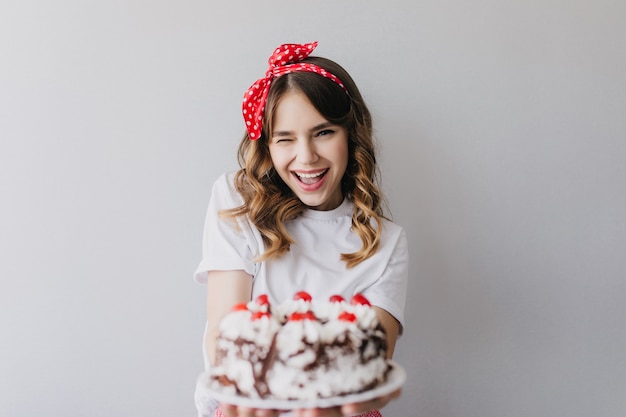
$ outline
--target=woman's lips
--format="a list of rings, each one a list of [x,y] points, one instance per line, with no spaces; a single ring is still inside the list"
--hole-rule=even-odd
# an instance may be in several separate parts
[[[322,180],[324,176],[328,171],[328,169],[312,172],[293,172],[298,181],[306,185],[312,185]]]

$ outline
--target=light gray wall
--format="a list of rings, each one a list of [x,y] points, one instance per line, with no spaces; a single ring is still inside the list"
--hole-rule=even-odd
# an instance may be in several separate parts
[[[408,230],[412,254],[407,327],[395,357],[410,374],[403,398],[388,408],[387,416],[455,417],[620,416],[626,415],[626,163],[626,2],[605,0],[423,1],[382,2],[363,0],[213,2],[189,0],[25,1],[0,4],[0,365],[0,416],[193,416],[192,389],[202,365],[200,347],[204,313],[204,290],[190,279],[200,255],[201,228],[211,182],[223,171],[235,168],[235,149],[243,130],[239,109],[243,89],[264,72],[267,57],[278,43],[320,41],[317,53],[338,60],[354,75],[374,113],[380,145],[383,179],[395,220]]]

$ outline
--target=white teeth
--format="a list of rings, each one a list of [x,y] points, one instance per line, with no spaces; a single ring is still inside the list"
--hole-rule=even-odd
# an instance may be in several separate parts
[[[301,178],[313,178],[318,177],[324,174],[326,172],[324,171],[320,171],[322,172],[312,174],[302,173],[295,172],[296,175]]]

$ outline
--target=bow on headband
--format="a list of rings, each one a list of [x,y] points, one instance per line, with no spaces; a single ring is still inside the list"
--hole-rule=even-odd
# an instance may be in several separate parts
[[[242,105],[242,112],[248,133],[249,139],[256,140],[261,136],[262,128],[262,121],[269,89],[273,79],[292,72],[301,71],[313,72],[330,79],[339,85],[347,92],[346,88],[338,78],[324,69],[314,64],[299,62],[303,59],[310,55],[312,51],[317,47],[317,42],[305,44],[284,44],[278,47],[269,59],[269,68],[266,72],[265,76],[252,84],[245,94]]]

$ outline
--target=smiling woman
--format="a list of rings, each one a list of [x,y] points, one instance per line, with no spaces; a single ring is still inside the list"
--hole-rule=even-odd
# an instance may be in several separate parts
[[[269,128],[273,132],[269,144],[270,155],[274,168],[282,180],[303,203],[310,208],[318,210],[330,210],[339,206],[343,200],[341,182],[348,163],[348,141],[346,128],[330,124],[313,106],[303,93],[295,91],[282,97],[275,109],[274,125]]]
[[[207,327],[206,338],[207,368],[214,362],[220,322],[232,305],[249,302],[264,293],[274,305],[290,298],[294,292],[304,290],[320,301],[337,294],[349,300],[358,292],[369,300],[385,332],[387,360],[391,359],[396,340],[402,330],[408,269],[408,250],[404,230],[386,218],[381,207],[382,195],[379,188],[370,114],[352,78],[341,66],[328,59],[308,56],[317,43],[303,45],[283,44],[272,55],[266,76],[255,82],[245,94],[242,109],[246,131],[239,148],[240,171],[224,175],[215,182],[205,224],[203,258],[196,272],[196,281],[207,283]],[[364,401],[295,411],[294,415],[325,416],[352,415],[367,412],[372,416],[381,415],[377,410],[399,395],[399,389]],[[256,411],[231,404],[222,404],[216,416],[256,415]],[[212,411],[200,403],[199,408],[202,415],[213,416]],[[264,415],[279,415],[277,410],[257,410]]]

